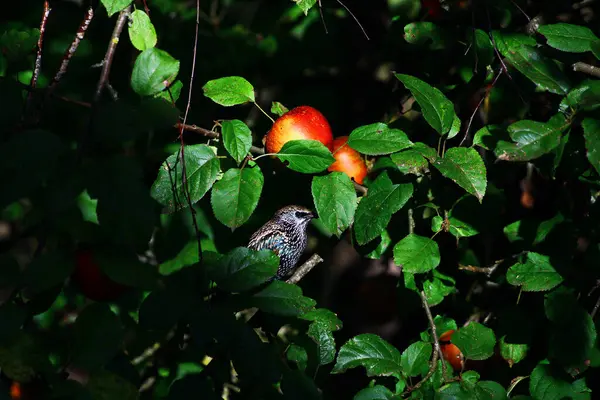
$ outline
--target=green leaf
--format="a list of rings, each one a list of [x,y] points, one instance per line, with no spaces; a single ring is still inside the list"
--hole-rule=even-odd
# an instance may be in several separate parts
[[[216,103],[223,106],[231,106],[243,104],[249,102],[255,102],[254,88],[246,79],[236,76],[232,76],[209,81],[203,86],[204,95]]]
[[[388,225],[392,215],[400,210],[407,202],[413,194],[413,188],[412,184],[393,184],[385,171],[372,183],[366,196],[361,199],[356,211],[354,229],[357,241],[361,246],[378,237]]]
[[[251,131],[246,124],[241,121],[236,119],[237,120],[226,120],[222,122],[222,131],[223,141],[225,148],[228,152],[237,162],[239,165],[244,159],[250,150],[252,143],[252,135]]]
[[[425,280],[423,283],[423,289],[429,306],[432,307],[441,303],[446,296],[456,291],[455,286],[455,281],[451,277],[441,274],[435,269],[433,273],[433,278]]]
[[[281,150],[275,155],[282,161],[287,162],[287,167],[297,172],[308,173],[317,173],[325,170],[336,160],[327,147],[317,140],[292,140],[285,143]]]
[[[101,0],[102,3],[106,9],[109,17],[110,17],[116,13],[121,11],[131,3],[131,0]]]
[[[24,282],[34,293],[38,293],[44,291],[61,284],[70,276],[74,269],[75,265],[74,260],[65,258],[62,254],[55,252],[50,252],[40,256],[32,261],[24,273]]]
[[[303,11],[305,15],[307,15],[309,10],[317,3],[317,0],[291,0],[296,3],[299,8]]]
[[[451,139],[455,137],[460,131],[461,125],[462,124],[460,119],[455,113],[452,126],[447,138],[447,139]]]
[[[414,144],[408,138],[404,132],[398,129],[392,129],[383,123],[376,123],[367,125],[354,129],[349,136],[347,144],[352,148],[363,154],[370,155],[383,155],[393,153],[410,147]]]
[[[371,259],[380,259],[382,255],[386,252],[389,247],[391,243],[391,238],[388,232],[384,229],[380,236],[381,240],[378,245],[374,250],[364,256]]]
[[[492,330],[477,322],[471,322],[465,327],[461,328],[452,335],[452,343],[456,345],[467,359],[478,360],[484,360],[490,357],[494,354],[494,348],[496,343],[496,339],[493,331]]]
[[[486,169],[482,159],[475,149],[471,148],[456,147],[448,150],[445,154],[443,158],[439,158],[432,164],[446,177],[452,180],[469,193],[475,196],[481,203],[485,194],[487,184],[486,173]]]
[[[78,316],[75,322],[74,328],[75,336],[70,360],[73,365],[86,370],[95,370],[103,366],[111,360],[120,350],[124,336],[124,332],[118,317],[111,311],[108,305],[99,303],[94,303],[87,306]]]
[[[427,170],[429,164],[427,160],[423,156],[420,152],[412,149],[408,149],[391,155],[391,159],[397,166],[400,171],[405,174],[409,174],[420,175],[424,174]]]
[[[336,314],[329,310],[322,308],[312,310],[300,316],[300,318],[306,320],[310,321],[317,322],[324,325],[328,330],[332,331],[336,331],[342,328],[342,321],[338,318]]]
[[[596,119],[589,118],[585,118],[582,123],[582,126],[584,131],[585,145],[587,152],[587,157],[594,169],[600,174],[600,121]]]
[[[180,80],[176,80],[175,82],[168,87],[168,90],[164,90],[156,94],[154,97],[160,98],[165,100],[170,103],[173,102],[173,103],[177,102],[180,96],[182,88],[183,88],[183,84]]]
[[[184,155],[186,168],[186,174],[190,200],[192,204],[200,200],[212,186],[216,180],[220,168],[219,161],[214,151],[204,144],[198,145],[189,145],[184,147]],[[158,174],[157,178],[152,187],[151,192],[152,197],[164,206],[166,206],[169,212],[188,207],[186,194],[187,192],[183,183],[183,171],[181,157],[181,152],[178,151],[167,158],[160,168]]]
[[[600,40],[596,40],[590,44],[590,49],[594,55],[599,61],[600,59]]]
[[[541,89],[558,94],[566,94],[570,88],[570,84],[564,75],[553,61],[544,56],[540,51],[530,45],[532,37],[525,40],[527,41],[516,40],[494,30],[493,36],[500,52],[515,68],[529,79]],[[532,44],[535,45],[535,39]]]
[[[448,220],[448,230],[451,234],[457,238],[476,236],[479,232],[475,227],[466,222],[461,221],[460,219],[449,216],[447,222]],[[443,217],[437,216],[432,217],[432,225],[431,225],[433,232],[437,232],[442,230],[442,225],[444,221]]]
[[[396,77],[409,89],[422,110],[423,116],[430,126],[431,126],[441,135],[448,133],[452,127],[455,117],[454,107],[452,103],[442,92],[417,78],[409,75],[395,74]]]
[[[175,79],[179,71],[180,63],[166,52],[156,48],[149,48],[138,55],[134,65],[131,77],[131,85],[134,91],[142,96],[151,96],[160,92],[170,85]]]
[[[302,289],[298,286],[280,281],[273,281],[269,286],[252,297],[252,304],[263,311],[277,315],[288,316],[299,316],[313,309],[316,303],[313,299],[302,296]]]
[[[318,357],[318,361],[319,365],[326,365],[334,361],[335,359],[336,350],[335,341],[332,333],[324,323],[314,322],[309,327],[307,334],[317,345]]]
[[[395,398],[393,393],[388,389],[384,386],[380,385],[377,385],[373,387],[364,388],[354,396],[353,400],[391,400]]]
[[[226,171],[222,179],[215,183],[212,190],[211,199],[212,208],[216,218],[222,223],[232,229],[236,228],[244,224],[250,217],[256,208],[261,195],[264,182],[264,178],[260,169],[257,165],[253,167],[247,167],[241,170],[240,169],[232,168]]]
[[[429,368],[429,360],[432,354],[432,345],[429,343],[419,341],[410,345],[401,355],[401,365],[404,373],[409,376],[414,377],[426,373]]]
[[[519,362],[523,360],[526,356],[528,352],[529,348],[529,344],[523,344],[511,343],[507,342],[506,335],[505,335],[500,338],[499,343],[500,353],[503,358],[507,361],[510,367]]]
[[[107,249],[93,253],[93,259],[104,273],[112,280],[120,284],[145,290],[152,290],[158,287],[159,279],[159,275],[155,266],[141,262],[137,256],[132,252],[126,251],[124,252],[112,247]]]
[[[299,370],[305,371],[308,361],[308,354],[306,350],[302,347],[295,344],[291,344],[288,349],[286,353],[287,360],[290,361],[295,362]]]
[[[527,245],[536,245],[543,242],[549,234],[565,220],[564,216],[560,212],[557,215],[550,219],[539,223],[529,220],[520,220],[508,225],[504,229],[504,234],[510,242],[525,241]]]
[[[547,318],[552,322],[550,331],[549,356],[553,361],[557,361],[566,368],[575,368],[580,370],[588,366],[597,338],[596,326],[590,315],[579,303],[577,297],[566,288],[562,287],[545,295],[544,307]]]
[[[221,289],[231,292],[242,292],[258,286],[274,276],[279,265],[279,257],[271,251],[267,250],[254,251],[245,247],[237,247],[225,255],[206,263],[206,269],[208,277],[216,282]]]
[[[416,45],[424,45],[429,44],[428,47],[431,50],[439,50],[445,48],[448,40],[448,32],[445,32],[442,28],[431,22],[412,22],[404,26],[404,38],[408,43]]]
[[[538,32],[546,37],[548,45],[559,50],[567,52],[580,53],[592,50],[590,46],[592,42],[599,40],[589,28],[582,26],[564,23],[555,24],[540,26]]]
[[[281,116],[289,111],[289,109],[279,102],[274,102],[276,101],[272,102],[270,112],[278,116]]]
[[[354,216],[357,206],[357,198],[355,190],[351,180],[345,173],[339,172],[333,172],[324,176],[314,176],[312,182],[312,193],[313,199],[319,218],[328,230],[339,237],[354,221]]]
[[[433,240],[413,233],[408,235],[395,245],[394,250],[394,261],[396,265],[401,265],[404,271],[410,273],[425,273],[437,267],[441,261],[438,244]]]
[[[561,112],[569,112],[569,107],[572,107],[577,110],[593,111],[600,107],[600,81],[587,79],[582,82],[568,93],[566,98],[562,100],[559,108]]]
[[[399,376],[402,371],[402,363],[400,351],[378,336],[373,334],[361,334],[351,339],[342,346],[339,351],[336,363],[331,373],[336,374],[343,373],[348,369],[363,366],[366,370],[368,376],[387,376],[394,375]]]
[[[136,49],[143,51],[152,48],[157,44],[157,38],[155,28],[147,14],[142,10],[134,10],[130,17],[130,23],[128,27],[128,31],[131,42]]]
[[[515,143],[499,142],[495,152],[498,159],[508,161],[529,161],[548,153],[559,146],[561,138],[561,132],[569,126],[568,124],[557,127],[553,125],[543,123],[529,120],[522,120],[512,124],[507,128],[511,138]]]
[[[48,360],[48,349],[42,345],[39,339],[28,333],[23,332],[8,346],[4,347],[0,346],[0,365],[3,375],[18,382],[29,382],[37,375],[39,376],[40,371],[51,371],[52,367]]]
[[[525,263],[517,263],[509,268],[506,275],[507,282],[516,286],[522,286],[522,290],[527,291],[547,291],[559,285],[563,280],[562,276],[554,269],[550,262],[550,257],[529,251]]]
[[[529,390],[534,399],[553,400],[560,400],[565,398],[569,398],[572,394],[572,389],[570,384],[565,380],[569,377],[564,372],[552,367],[552,366],[540,363],[535,367],[530,376]]]
[[[138,389],[132,382],[118,374],[110,372],[106,370],[100,370],[95,373],[90,375],[86,386],[93,399],[112,399],[133,400],[137,400],[139,397]]]
[[[159,265],[159,273],[166,276],[175,273],[180,270],[186,267],[191,266],[195,264],[199,261],[198,250],[198,241],[194,239],[188,242],[174,258],[164,262]]]

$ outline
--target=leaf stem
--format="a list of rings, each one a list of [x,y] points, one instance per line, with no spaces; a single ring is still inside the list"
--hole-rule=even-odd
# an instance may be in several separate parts
[[[271,123],[275,123],[275,120],[261,108],[259,104],[255,101],[254,102],[254,103],[259,110],[273,122]]]

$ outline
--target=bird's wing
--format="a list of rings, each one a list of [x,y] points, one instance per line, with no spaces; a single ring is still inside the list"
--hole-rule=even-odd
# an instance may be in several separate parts
[[[255,250],[261,250],[265,249],[272,250],[275,254],[279,255],[281,249],[286,243],[286,237],[282,231],[274,229],[270,229],[263,231],[257,231],[251,238],[248,247]]]

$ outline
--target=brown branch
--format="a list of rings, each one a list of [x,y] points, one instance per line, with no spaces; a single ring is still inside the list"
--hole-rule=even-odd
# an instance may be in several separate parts
[[[482,267],[467,265],[468,266],[463,265],[459,265],[458,269],[487,275],[488,277],[491,276],[496,269],[504,260],[499,260],[491,266],[489,267]]]
[[[600,78],[600,68],[592,65],[581,62],[576,62],[572,67],[574,72],[582,72],[591,75],[595,77]]]
[[[296,284],[308,274],[316,265],[324,261],[318,254],[313,254],[307,261],[298,268],[290,278],[285,281],[291,284]]]
[[[446,365],[443,359],[438,337],[437,333],[437,329],[427,301],[427,298],[423,290],[419,294],[421,299],[422,305],[425,310],[432,334],[434,348],[429,370],[423,379],[413,386],[407,389],[404,393],[409,393],[418,389],[428,380],[429,380],[436,370],[438,361],[442,356],[442,375],[444,382],[446,379]]]
[[[99,100],[103,90],[107,83],[115,51],[119,41],[120,36],[127,20],[127,19],[131,12],[131,4],[120,12],[112,34],[111,39],[104,58],[101,64],[102,65],[102,69],[99,81],[96,90],[94,98],[94,103]]]
[[[26,103],[25,104],[24,113],[22,116],[23,120],[29,113],[31,108],[33,96],[33,90],[36,88],[41,69],[42,57],[42,51],[45,33],[49,15],[52,9],[50,6],[49,1],[44,1],[44,6],[43,10],[42,19],[40,23],[40,32],[39,37],[37,43],[37,48],[36,57],[32,74],[30,82],[30,90],[28,94]]]
[[[354,186],[356,191],[360,193],[364,196],[365,195],[367,195],[369,189],[364,186],[353,181]]]
[[[174,125],[181,131],[185,130],[186,131],[197,133],[212,139],[220,139],[220,135],[218,132],[204,128],[194,125],[190,125],[182,123],[178,123]],[[251,146],[250,151],[252,154],[259,155],[265,154],[265,150],[261,148],[255,146]]]
[[[80,43],[83,39],[88,28],[94,15],[94,9],[90,6],[88,9],[84,18],[80,24],[78,30],[72,43],[67,49],[64,54],[60,67],[49,86],[48,89],[47,95],[51,94],[60,80],[65,74],[67,70],[69,63],[72,57],[75,53]]]

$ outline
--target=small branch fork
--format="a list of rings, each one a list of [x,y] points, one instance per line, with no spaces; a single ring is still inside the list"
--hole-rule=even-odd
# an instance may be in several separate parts
[[[407,389],[405,393],[409,393],[418,389],[432,377],[437,367],[438,360],[442,359],[442,376],[444,381],[446,381],[447,372],[445,360],[444,361],[437,333],[437,329],[430,309],[427,301],[427,297],[424,291],[419,292],[422,304],[425,311],[430,327],[432,335],[434,348],[429,370],[427,374],[416,384],[410,388]]]

